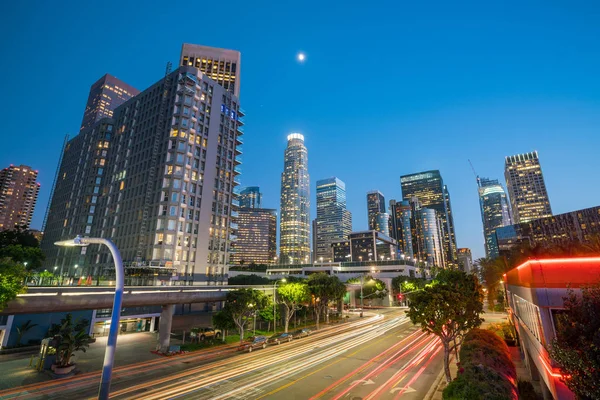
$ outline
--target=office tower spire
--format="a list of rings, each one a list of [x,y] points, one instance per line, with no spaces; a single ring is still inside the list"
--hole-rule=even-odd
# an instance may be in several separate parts
[[[524,223],[536,219],[552,216],[551,208],[541,168],[537,151],[505,157],[505,177],[511,205],[514,223]]]
[[[11,165],[0,171],[0,231],[18,228],[29,228],[38,196],[40,185],[36,180],[39,173],[28,166],[23,165],[17,166]]]
[[[317,216],[313,233],[316,239],[315,241],[314,254],[315,260],[333,261],[332,243],[341,241],[347,239],[352,230],[352,217],[350,212],[346,208],[346,192],[344,182],[335,177],[330,178],[317,181],[316,189],[317,205]]]
[[[486,256],[490,258],[495,258],[499,256],[498,247],[495,232],[497,228],[510,225],[512,224],[509,209],[507,197],[504,190],[497,180],[493,180],[485,178],[478,179],[479,186],[478,190],[481,214],[484,232]]]
[[[298,133],[293,133],[287,136],[288,143],[284,153],[284,170],[281,176],[281,194],[280,241],[280,259],[282,263],[305,263],[310,261],[310,201],[309,197],[310,187],[308,168],[307,150],[304,144],[304,136]]]

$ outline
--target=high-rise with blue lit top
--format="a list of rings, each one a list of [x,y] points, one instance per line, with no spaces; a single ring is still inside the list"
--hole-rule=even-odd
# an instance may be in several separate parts
[[[285,264],[300,263],[309,263],[310,257],[310,179],[309,181],[307,150],[304,144],[304,135],[297,133],[293,133],[287,136],[287,145],[284,155],[284,169],[281,177],[280,236],[280,261]]]
[[[484,230],[485,246],[486,256],[490,258],[495,258],[499,256],[498,246],[495,233],[496,229],[505,226],[512,224],[507,197],[503,187],[499,184],[498,180],[493,180],[485,178],[478,179],[478,187],[480,206],[483,226]]]

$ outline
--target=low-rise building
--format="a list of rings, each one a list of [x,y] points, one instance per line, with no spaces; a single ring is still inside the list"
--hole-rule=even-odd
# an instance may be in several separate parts
[[[522,355],[533,379],[541,382],[544,398],[565,399],[575,399],[574,395],[561,380],[562,376],[550,357],[547,349],[555,337],[556,315],[564,310],[564,299],[569,289],[580,292],[582,286],[597,284],[600,280],[600,257],[573,258],[529,260],[505,274],[505,286],[511,318],[516,328]]]

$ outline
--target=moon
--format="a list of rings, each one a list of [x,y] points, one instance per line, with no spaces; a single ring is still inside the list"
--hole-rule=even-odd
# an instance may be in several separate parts
[[[306,56],[303,52],[299,52],[297,55],[297,60],[301,63],[305,62]]]

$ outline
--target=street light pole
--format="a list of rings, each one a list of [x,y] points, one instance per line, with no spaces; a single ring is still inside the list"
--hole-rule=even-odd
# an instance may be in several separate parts
[[[103,238],[82,238],[78,235],[75,239],[57,242],[54,245],[72,247],[76,246],[79,247],[86,246],[90,244],[100,244],[108,247],[113,259],[115,265],[116,277],[115,292],[110,327],[105,354],[98,397],[99,400],[107,400],[109,396],[113,365],[118,333],[124,286],[124,269],[122,259],[119,250],[111,240]]]

